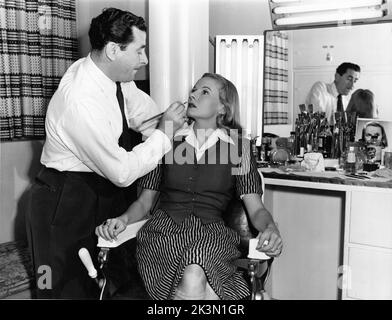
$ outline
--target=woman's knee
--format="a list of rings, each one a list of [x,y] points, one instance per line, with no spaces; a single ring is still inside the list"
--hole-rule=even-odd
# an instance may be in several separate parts
[[[196,291],[205,291],[207,281],[205,273],[203,269],[203,268],[196,264],[192,264],[187,266],[186,265],[182,279],[180,283],[180,286],[184,289]]]

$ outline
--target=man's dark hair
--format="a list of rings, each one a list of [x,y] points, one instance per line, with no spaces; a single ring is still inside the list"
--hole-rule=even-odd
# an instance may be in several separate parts
[[[356,64],[347,62],[345,62],[338,66],[338,67],[335,72],[342,76],[344,74],[345,74],[348,69],[349,69],[353,70],[357,72],[361,72],[360,66]]]
[[[144,19],[135,15],[130,12],[114,8],[107,8],[98,16],[92,19],[89,31],[89,36],[92,49],[98,50],[102,50],[107,43],[111,41],[120,44],[120,48],[124,50],[128,44],[134,40],[134,36],[132,30],[132,26],[146,32],[147,28]]]

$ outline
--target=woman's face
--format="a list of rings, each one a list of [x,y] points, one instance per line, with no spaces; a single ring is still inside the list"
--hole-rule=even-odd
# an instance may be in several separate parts
[[[381,143],[382,137],[382,131],[380,127],[372,126],[367,126],[366,130],[365,131],[365,139],[366,143],[371,144],[377,144]]]
[[[188,101],[187,116],[192,118],[196,120],[199,119],[211,120],[215,121],[218,114],[223,108],[219,98],[219,91],[220,87],[219,82],[214,79],[207,77],[199,79],[191,91]]]

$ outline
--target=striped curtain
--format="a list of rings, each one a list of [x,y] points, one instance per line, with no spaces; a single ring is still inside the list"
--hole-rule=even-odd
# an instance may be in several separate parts
[[[1,126],[1,141],[25,138],[32,139],[43,138],[45,134],[44,124],[47,105],[51,97],[56,89],[63,74],[77,57],[77,46],[75,0],[0,0],[0,28],[1,32],[0,45],[0,104]]]
[[[267,34],[265,41],[265,65],[264,116],[264,125],[277,124],[288,124],[288,112],[289,108],[288,103],[288,40],[287,35],[283,32],[272,32]]]

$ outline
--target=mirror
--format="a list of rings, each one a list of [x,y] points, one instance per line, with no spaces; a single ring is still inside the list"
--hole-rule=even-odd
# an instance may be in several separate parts
[[[333,27],[303,28],[294,30],[272,31],[265,31],[265,57],[263,119],[264,118],[263,132],[269,132],[288,137],[293,129],[295,120],[299,111],[298,106],[304,103],[311,86],[317,81],[329,83],[333,82],[336,69],[342,62],[352,62],[358,64],[361,68],[360,78],[348,97],[358,88],[369,89],[374,93],[380,119],[392,120],[392,109],[390,95],[392,80],[392,22],[385,23],[352,25]]]

